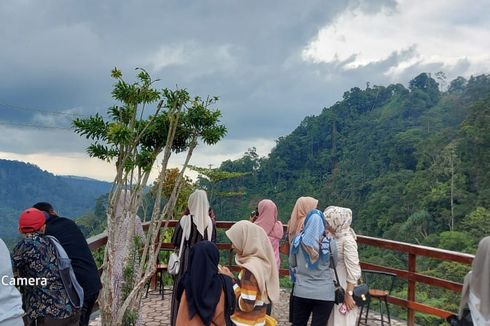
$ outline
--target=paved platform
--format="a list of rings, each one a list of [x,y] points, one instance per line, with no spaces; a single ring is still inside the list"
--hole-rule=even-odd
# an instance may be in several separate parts
[[[170,325],[170,303],[171,295],[165,295],[165,299],[161,301],[161,295],[157,292],[150,292],[148,298],[143,299],[143,309],[142,313],[143,317],[142,324],[144,326],[166,326]],[[278,326],[288,326],[292,325],[288,322],[289,308],[289,289],[281,289],[281,298],[280,303],[274,306],[272,315],[278,320]],[[392,326],[406,326],[406,323],[394,320],[392,320]],[[90,326],[101,326],[100,320],[98,318],[90,322]],[[376,326],[382,324],[379,322],[372,322],[368,325]]]

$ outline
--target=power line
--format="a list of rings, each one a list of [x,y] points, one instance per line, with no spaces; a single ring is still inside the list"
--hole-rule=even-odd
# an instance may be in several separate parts
[[[37,129],[48,129],[67,130],[73,130],[72,128],[68,127],[64,127],[46,126],[33,124],[21,123],[17,123],[6,121],[0,121],[0,125],[13,126],[21,127],[25,127]]]
[[[89,117],[92,115],[84,114],[78,114],[60,111],[48,110],[44,110],[35,108],[31,108],[3,103],[0,103],[0,109],[9,110],[14,110],[27,112],[32,113],[38,113],[54,115],[63,116],[68,119]],[[30,123],[19,123],[8,121],[4,121],[0,120],[0,125],[20,127],[24,127],[36,129],[67,130],[74,130],[70,127],[63,127],[43,125]]]
[[[29,108],[16,105],[13,105],[4,103],[0,103],[0,108],[5,109],[11,109],[21,111],[29,112],[31,113],[36,112],[46,114],[60,115],[64,116],[79,117],[87,117],[91,115],[83,114],[79,114],[60,111],[48,110],[44,110],[36,108]]]

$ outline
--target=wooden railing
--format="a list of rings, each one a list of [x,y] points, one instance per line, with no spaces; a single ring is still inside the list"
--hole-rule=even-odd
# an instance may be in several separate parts
[[[406,269],[398,269],[387,266],[378,265],[365,262],[361,262],[361,267],[365,269],[393,273],[399,278],[408,281],[407,299],[404,299],[392,296],[388,297],[389,302],[393,304],[407,309],[407,325],[411,326],[415,324],[415,313],[419,312],[439,317],[444,319],[454,313],[448,311],[420,303],[416,301],[416,285],[419,283],[450,290],[460,294],[462,288],[462,284],[448,280],[425,275],[417,273],[416,266],[417,257],[425,257],[471,265],[474,257],[473,255],[423,246],[371,237],[358,235],[357,240],[358,244],[383,249],[392,250],[399,253],[404,253],[408,255],[408,261]],[[90,249],[94,250],[104,246],[107,242],[107,236],[103,233],[87,239]],[[216,224],[217,229],[228,229],[235,223],[230,221],[218,221]],[[231,251],[231,243],[217,243],[218,250]],[[174,249],[172,243],[162,243],[162,249]],[[288,269],[280,269],[279,273],[282,276],[289,276]],[[233,265],[230,257],[229,262],[231,271],[239,271],[238,267]],[[172,228],[176,226],[177,221],[173,220],[168,222],[168,227]],[[281,254],[287,255],[288,253],[285,245],[281,249]],[[146,231],[149,224],[145,223],[143,226]],[[287,231],[286,225],[283,230]]]

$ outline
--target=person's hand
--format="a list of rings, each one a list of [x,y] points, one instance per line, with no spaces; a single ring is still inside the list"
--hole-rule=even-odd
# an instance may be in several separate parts
[[[352,296],[347,293],[346,293],[344,297],[344,303],[349,311],[353,309],[356,305],[354,300]]]
[[[228,267],[224,266],[219,266],[218,268],[218,272],[221,274],[228,276],[232,278],[236,278],[235,277],[231,271],[230,271]]]

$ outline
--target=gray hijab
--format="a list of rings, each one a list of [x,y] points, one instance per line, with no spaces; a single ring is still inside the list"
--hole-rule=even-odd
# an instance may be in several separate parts
[[[478,247],[472,266],[472,271],[465,277],[460,306],[460,317],[463,309],[468,306],[469,295],[470,291],[477,297],[480,299],[480,306],[479,311],[484,318],[488,320],[490,319],[490,236],[487,236],[480,241]]]

